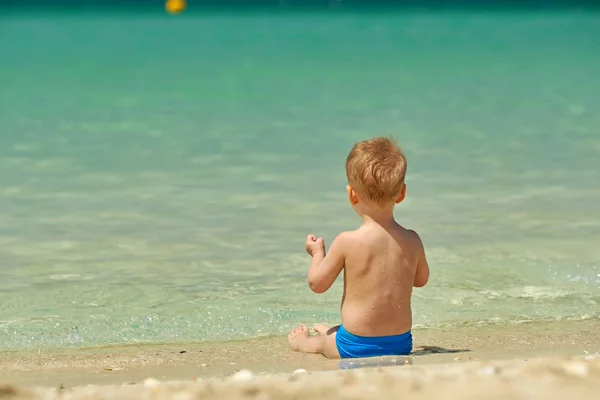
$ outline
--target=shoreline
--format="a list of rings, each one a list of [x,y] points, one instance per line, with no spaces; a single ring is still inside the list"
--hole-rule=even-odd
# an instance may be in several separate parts
[[[0,382],[15,385],[20,388],[45,387],[55,388],[62,386],[68,388],[80,385],[109,385],[140,382],[149,377],[164,381],[184,381],[229,376],[244,368],[260,375],[290,373],[300,368],[312,373],[358,367],[402,365],[429,368],[438,365],[470,364],[474,362],[528,362],[524,360],[582,357],[594,357],[600,353],[600,337],[594,333],[600,331],[600,318],[580,321],[561,321],[503,326],[467,326],[444,329],[414,330],[414,351],[410,356],[363,360],[328,360],[319,355],[297,353],[290,350],[285,336],[268,337],[242,341],[195,343],[130,345],[77,349],[60,349],[49,351],[20,351],[0,352]]]

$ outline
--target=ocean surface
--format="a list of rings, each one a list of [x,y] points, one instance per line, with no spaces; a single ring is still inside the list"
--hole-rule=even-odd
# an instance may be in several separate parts
[[[360,222],[345,199],[344,158],[355,141],[379,135],[395,135],[408,156],[408,197],[395,212],[399,222],[418,231],[425,243],[432,272],[430,284],[414,291],[414,326],[425,328],[471,324],[502,324],[600,317],[600,14],[568,12],[218,14],[52,13],[0,15],[0,351],[146,342],[218,341],[284,333],[299,323],[338,323],[342,278],[324,295],[312,294],[305,281],[309,260],[302,245],[308,232],[331,241],[339,231],[357,228]]]

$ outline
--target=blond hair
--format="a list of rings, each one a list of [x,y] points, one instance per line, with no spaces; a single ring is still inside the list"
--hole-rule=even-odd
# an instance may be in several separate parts
[[[366,200],[379,204],[383,204],[395,201],[401,193],[405,178],[407,163],[405,156],[395,140],[384,137],[378,137],[372,139],[359,142],[354,145],[346,159],[346,174],[349,184],[359,196]]]

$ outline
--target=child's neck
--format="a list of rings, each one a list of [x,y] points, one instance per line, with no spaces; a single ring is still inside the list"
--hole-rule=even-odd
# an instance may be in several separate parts
[[[375,223],[382,226],[388,226],[396,224],[393,213],[394,208],[394,204],[391,205],[386,207],[381,208],[377,207],[369,207],[362,211],[361,216],[363,220],[363,224]]]

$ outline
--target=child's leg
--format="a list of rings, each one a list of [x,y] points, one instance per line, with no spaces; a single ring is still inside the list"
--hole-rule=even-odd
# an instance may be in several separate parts
[[[316,336],[310,336],[308,328],[304,326],[300,325],[289,334],[288,339],[291,346],[296,351],[308,353],[318,353],[323,354],[326,358],[336,359],[340,358],[336,343],[336,336],[339,326],[327,330],[327,328],[322,326],[315,326],[315,330],[319,334]]]

